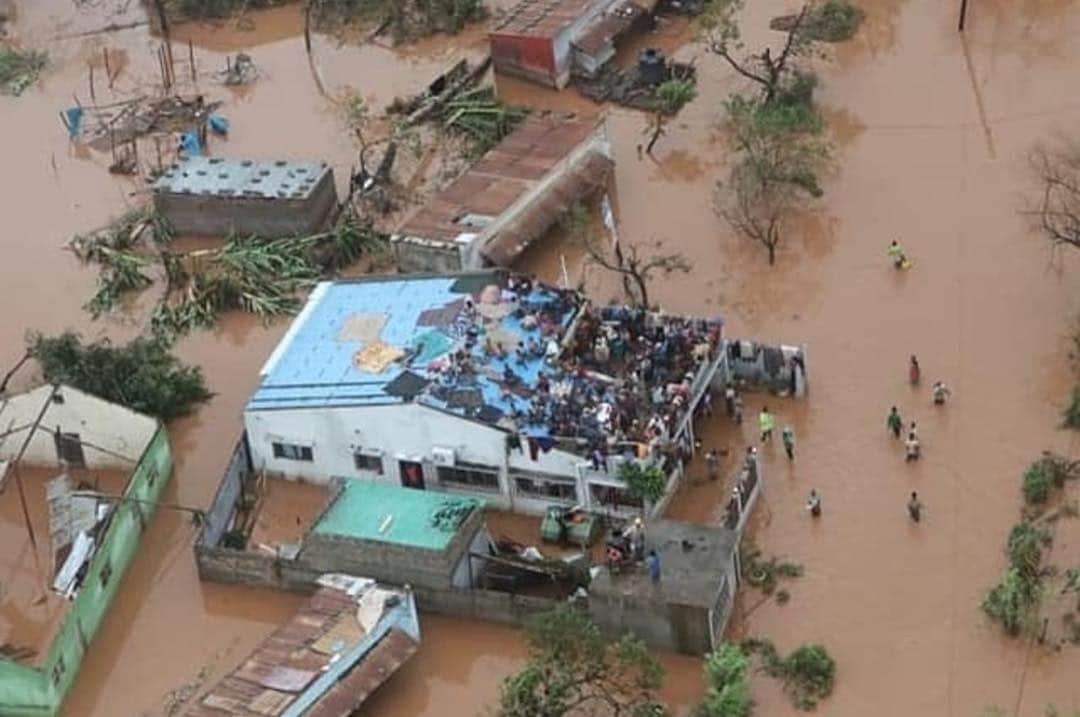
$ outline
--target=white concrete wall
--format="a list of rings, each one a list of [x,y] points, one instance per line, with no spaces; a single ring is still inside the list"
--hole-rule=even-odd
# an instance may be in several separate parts
[[[54,467],[59,465],[54,434],[58,427],[61,432],[78,434],[88,468],[131,470],[156,432],[158,425],[156,420],[69,387],[60,386],[57,393],[62,403],[51,399],[53,387],[46,384],[28,392],[0,399],[0,460],[14,459],[44,408],[44,414],[32,436],[21,461],[28,465]]]
[[[485,498],[495,507],[541,514],[549,503],[526,499],[515,505],[507,469],[512,466],[528,471],[578,479],[578,465],[586,463],[586,459],[571,453],[554,449],[539,453],[536,461],[532,460],[524,440],[521,450],[513,450],[507,455],[507,434],[500,430],[428,407],[416,404],[250,411],[244,417],[254,469],[324,484],[333,476],[374,478],[401,484],[399,460],[417,461],[424,465],[425,483],[428,489],[465,493]],[[497,467],[500,474],[500,489],[496,492],[463,490],[455,486],[439,484],[431,453],[434,447],[454,449],[456,461]],[[310,462],[273,458],[272,442],[311,446],[314,460]],[[382,453],[384,475],[356,469],[353,457],[356,450]],[[588,494],[579,486],[579,494],[583,499]]]

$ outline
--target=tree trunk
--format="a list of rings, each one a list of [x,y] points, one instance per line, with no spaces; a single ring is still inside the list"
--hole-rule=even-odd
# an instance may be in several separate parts
[[[771,266],[775,264],[775,244],[770,242],[771,243],[767,243],[768,257],[768,261]]]
[[[640,297],[640,305],[642,309],[647,310],[649,309],[649,300],[645,278],[635,269],[633,269],[631,275],[638,288]]]
[[[658,112],[655,118],[655,124],[653,133],[646,147],[646,153],[652,156],[652,151],[663,130],[663,114]]]

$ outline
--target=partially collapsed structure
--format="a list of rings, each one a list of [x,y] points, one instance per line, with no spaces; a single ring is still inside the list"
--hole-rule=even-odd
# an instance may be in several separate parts
[[[320,587],[303,608],[261,643],[243,662],[182,713],[188,717],[266,717],[351,717],[370,695],[416,652],[420,643],[420,629],[412,592],[380,585],[369,579],[330,573],[319,578]]]
[[[657,4],[658,0],[523,0],[507,12],[501,23],[489,35],[492,60],[497,70],[560,89],[568,84],[573,74],[591,76],[614,57],[618,40],[633,29],[648,24]]]
[[[338,201],[332,169],[324,162],[306,162],[283,160],[230,159],[194,156],[172,164],[152,185],[153,206],[177,234],[224,236],[231,235],[273,237],[314,233],[328,221]]]
[[[47,386],[0,399],[0,574],[3,580],[2,602],[6,620],[0,624],[0,713],[8,717],[40,717],[56,714],[75,679],[81,663],[114,598],[172,471],[172,460],[166,431],[158,421],[67,386]]]
[[[620,306],[596,307],[575,291],[548,286],[501,271],[454,275],[371,277],[320,284],[263,369],[261,383],[244,410],[245,440],[255,470],[324,484],[333,477],[365,477],[398,485],[474,495],[495,507],[539,515],[550,505],[579,506],[607,513],[659,512],[665,500],[645,507],[620,476],[620,465],[630,462],[663,470],[670,495],[682,472],[683,460],[694,451],[695,421],[711,388],[740,376],[786,393],[799,394],[805,386],[805,358],[800,347],[767,347],[743,358],[743,341],[734,359],[719,319],[677,317]]]
[[[494,266],[510,266],[526,248],[550,229],[573,204],[606,188],[613,169],[612,152],[603,120],[551,113],[533,114],[464,174],[414,214],[390,237],[400,270],[407,272],[450,272]]]

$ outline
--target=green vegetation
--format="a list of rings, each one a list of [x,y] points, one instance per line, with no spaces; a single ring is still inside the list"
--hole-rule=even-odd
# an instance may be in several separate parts
[[[788,693],[796,707],[803,710],[813,710],[820,701],[830,695],[834,687],[837,665],[824,646],[816,643],[800,646],[785,658],[781,656],[774,645],[768,640],[750,638],[743,641],[742,648],[746,653],[760,655],[765,673],[782,680],[784,689]]]
[[[1075,429],[1080,428],[1080,384],[1076,384],[1073,388],[1070,399],[1070,403],[1063,412],[1063,426],[1069,428]]]
[[[723,642],[716,650],[705,657],[704,668],[706,691],[704,698],[694,713],[694,717],[748,717],[752,711],[753,704],[749,694],[749,659],[740,647],[730,642]]]
[[[993,620],[1000,623],[1008,634],[1015,636],[1033,629],[1038,621],[1038,608],[1043,592],[1041,562],[1044,548],[1050,544],[1050,533],[1044,528],[1038,527],[1029,521],[1021,521],[1011,529],[1007,543],[1009,566],[1002,580],[991,588],[982,600],[981,608]]]
[[[300,304],[299,293],[328,275],[385,246],[385,238],[368,224],[361,223],[351,211],[345,211],[330,230],[308,236],[271,239],[256,237],[232,237],[217,249],[174,252],[167,247],[173,236],[166,222],[149,208],[131,210],[111,226],[91,234],[74,237],[71,248],[83,261],[97,263],[101,269],[96,292],[84,307],[96,318],[116,309],[123,297],[148,287],[154,282],[147,271],[154,267],[166,278],[166,290],[149,319],[155,335],[169,341],[194,329],[213,326],[222,312],[237,309],[267,318],[293,312]],[[151,247],[141,240],[149,234]]]
[[[183,365],[170,353],[166,344],[158,339],[138,338],[124,346],[114,346],[107,340],[84,344],[77,333],[67,332],[55,337],[47,337],[36,332],[27,338],[27,353],[40,364],[45,380],[52,383],[65,383],[99,397],[164,420],[168,420],[189,413],[194,404],[208,400],[211,396],[200,369]]]
[[[18,96],[29,87],[34,84],[48,65],[49,58],[46,52],[31,50],[19,50],[6,45],[0,45],[0,94]]]
[[[1064,488],[1067,481],[1080,478],[1080,461],[1073,461],[1046,451],[1041,457],[1027,468],[1022,479],[1022,490],[1025,502],[1029,506],[1045,505],[1055,493],[1060,491]]]
[[[500,717],[557,717],[579,713],[605,717],[627,716],[638,717],[660,717],[668,713],[655,695],[663,682],[664,670],[659,662],[640,641],[628,636],[613,644],[605,640],[597,627],[581,614],[568,608],[561,608],[529,618],[525,626],[525,639],[528,651],[528,660],[523,668],[503,681],[498,705],[494,713]]]
[[[636,461],[628,461],[621,464],[619,468],[619,476],[626,484],[629,490],[647,503],[654,503],[661,499],[666,491],[667,477],[662,467],[657,464],[643,466]]]
[[[314,0],[311,5],[313,18],[319,27],[328,28],[355,21],[366,22],[389,30],[395,42],[406,42],[437,33],[457,34],[470,22],[481,20],[487,15],[482,0]],[[289,4],[296,0],[170,0],[169,7],[184,16],[195,18],[203,17],[214,18],[227,17],[249,9],[261,9]]]
[[[664,133],[667,120],[678,113],[682,108],[697,96],[697,89],[693,80],[689,78],[672,78],[660,84],[656,91],[657,107],[652,119],[652,134],[645,151],[650,154],[658,140]]]
[[[774,556],[766,560],[762,558],[762,552],[755,548],[747,551],[742,561],[742,574],[747,583],[759,589],[766,595],[773,595],[778,586],[780,579],[785,578],[791,579],[800,577],[804,574],[803,566],[797,563],[781,561]],[[787,601],[778,594],[778,601]]]
[[[865,17],[865,13],[847,0],[827,0],[821,3],[813,6],[807,14],[802,31],[809,39],[824,42],[839,42],[847,40],[854,36]]]
[[[468,153],[473,157],[481,156],[509,135],[528,114],[528,109],[504,105],[496,98],[494,88],[484,87],[461,93],[443,108],[441,118],[443,128],[466,137],[471,141],[471,147]]]

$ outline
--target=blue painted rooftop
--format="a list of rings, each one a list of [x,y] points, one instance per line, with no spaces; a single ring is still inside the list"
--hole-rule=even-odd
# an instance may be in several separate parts
[[[540,327],[522,325],[526,315],[546,314],[561,337],[577,312],[577,304],[568,293],[535,285],[520,294],[505,290],[505,273],[484,273],[441,276],[400,276],[320,283],[264,368],[262,382],[247,406],[247,411],[396,403],[413,400],[494,423],[514,406],[523,410],[528,398],[508,396],[504,389],[504,370],[509,366],[518,379],[518,395],[530,394],[545,366],[542,355],[519,357],[512,352],[517,343],[545,345]],[[437,370],[455,351],[465,347],[470,328],[474,333],[468,351],[476,371],[469,376],[453,378]],[[490,340],[511,350],[507,358],[490,355],[483,347]]]

